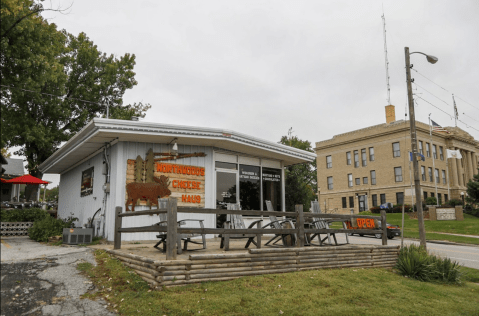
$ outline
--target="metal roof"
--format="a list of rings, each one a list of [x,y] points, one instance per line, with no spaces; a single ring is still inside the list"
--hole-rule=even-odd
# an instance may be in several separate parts
[[[185,145],[208,146],[225,149],[263,158],[281,160],[285,166],[312,161],[317,157],[315,153],[310,152],[268,141],[232,131],[212,128],[195,127],[146,122],[95,118],[44,162],[38,168],[44,173],[63,173],[73,165],[92,155],[104,146],[106,142],[118,141],[122,142],[169,143],[174,137],[178,138],[178,143]]]

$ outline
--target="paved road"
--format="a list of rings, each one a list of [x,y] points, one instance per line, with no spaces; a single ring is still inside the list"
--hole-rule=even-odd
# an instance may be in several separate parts
[[[31,240],[27,237],[8,237],[2,238],[1,249],[1,316],[26,315],[47,315],[58,316],[62,315],[81,316],[91,315],[106,316],[114,315],[107,310],[104,300],[94,301],[86,299],[79,299],[81,295],[94,288],[90,281],[81,275],[76,267],[79,262],[88,262],[96,264],[91,249],[76,247],[55,247],[45,246]]]
[[[467,246],[452,244],[441,244],[437,242],[427,242],[427,250],[441,257],[447,257],[454,260],[467,267],[479,269],[479,247],[473,245]],[[381,245],[382,243],[381,239],[378,239],[373,236],[365,236],[361,237],[357,236],[349,236],[350,243],[359,244],[370,244]],[[395,238],[391,240],[388,239],[388,245],[401,245],[401,238]],[[419,245],[419,241],[408,239],[404,239],[404,244],[408,245],[412,243]],[[344,234],[337,234],[338,242],[345,242]]]

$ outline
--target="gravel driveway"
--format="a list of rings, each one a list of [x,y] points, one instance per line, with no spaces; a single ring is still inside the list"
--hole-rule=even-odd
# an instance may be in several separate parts
[[[93,301],[86,299],[80,299],[81,295],[94,288],[90,281],[79,273],[76,267],[78,263],[85,262],[96,264],[91,249],[80,247],[68,247],[46,246],[31,240],[27,237],[9,237],[2,238],[1,249],[1,316],[26,315],[69,315],[73,316],[88,315],[116,315],[106,310],[106,304],[103,300]]]

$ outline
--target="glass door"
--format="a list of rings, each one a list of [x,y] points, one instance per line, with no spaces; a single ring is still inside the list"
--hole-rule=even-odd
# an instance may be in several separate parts
[[[218,171],[217,169],[216,174],[216,209],[227,209],[227,203],[237,203],[237,171],[228,171],[224,170]],[[217,215],[217,228],[223,228],[223,225],[226,220],[226,215]]]

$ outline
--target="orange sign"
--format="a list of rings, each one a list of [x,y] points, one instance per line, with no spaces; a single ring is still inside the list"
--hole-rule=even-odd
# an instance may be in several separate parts
[[[188,166],[172,164],[161,163],[157,163],[156,166],[156,170],[157,172],[166,173],[171,173],[189,175],[205,176],[205,168],[201,167]]]
[[[368,219],[360,218],[356,218],[355,220],[356,222],[354,226],[353,227],[352,223],[349,221],[344,222],[346,223],[348,229],[374,229],[376,228],[376,224],[374,219]]]

